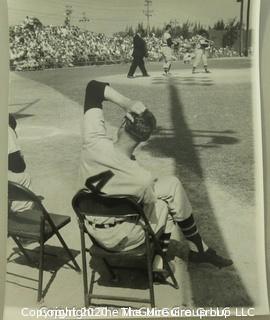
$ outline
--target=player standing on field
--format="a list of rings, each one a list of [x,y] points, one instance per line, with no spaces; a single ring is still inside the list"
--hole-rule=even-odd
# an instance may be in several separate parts
[[[171,68],[172,59],[173,60],[175,60],[175,57],[173,55],[173,49],[174,43],[172,40],[171,33],[172,29],[171,25],[167,24],[165,28],[165,31],[162,38],[162,53],[164,61],[163,67],[165,76],[170,74],[169,72]]]
[[[207,39],[207,34],[206,32],[202,32],[202,33],[197,35],[196,37],[195,44],[195,56],[193,64],[192,72],[193,74],[196,73],[196,69],[198,65],[199,65],[202,60],[204,68],[204,69],[206,73],[210,73],[209,69],[208,71],[207,58],[207,51],[210,47],[210,46],[213,42]]]

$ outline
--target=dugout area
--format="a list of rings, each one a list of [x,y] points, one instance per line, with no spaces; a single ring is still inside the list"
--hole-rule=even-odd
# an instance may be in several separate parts
[[[167,285],[155,285],[156,307],[186,306],[191,307],[245,307],[260,306],[260,289],[256,250],[256,231],[257,207],[255,199],[255,161],[254,156],[255,144],[253,118],[257,107],[252,102],[251,86],[252,81],[250,60],[244,58],[209,60],[210,74],[201,73],[198,67],[198,74],[192,75],[190,66],[179,63],[173,63],[171,78],[161,77],[161,65],[157,63],[149,64],[148,68],[151,78],[126,79],[127,65],[97,66],[28,72],[11,72],[9,112],[14,113],[18,122],[18,134],[29,172],[32,176],[33,190],[45,198],[44,203],[48,209],[58,213],[69,214],[73,220],[63,233],[63,237],[73,250],[80,250],[79,231],[70,200],[78,189],[78,173],[80,150],[80,127],[83,111],[84,92],[87,82],[93,79],[110,82],[116,89],[131,98],[143,101],[157,117],[158,129],[148,145],[142,147],[137,159],[156,176],[170,174],[177,175],[183,183],[190,198],[199,227],[206,242],[220,253],[234,260],[234,266],[220,271],[211,266],[195,266],[187,264],[187,248],[180,233],[174,232],[169,253],[174,260],[176,270],[175,275],[180,284],[180,289],[176,290]],[[45,298],[46,307],[63,306],[83,306],[83,289],[81,276],[68,267],[62,266],[51,283]],[[33,285],[20,277],[7,275],[6,294],[6,307],[35,306],[36,292]],[[123,290],[105,282],[107,294],[111,290],[130,295],[147,294],[144,275],[140,272],[130,275]],[[109,132],[113,135],[122,118],[121,110],[105,102],[104,110],[109,126]],[[21,258],[7,264],[7,271],[31,277],[38,271],[24,265]],[[12,252],[13,242],[7,239],[8,255]],[[57,244],[48,242],[51,250]],[[76,262],[81,263],[81,257],[78,253]],[[44,281],[49,281],[49,272]]]

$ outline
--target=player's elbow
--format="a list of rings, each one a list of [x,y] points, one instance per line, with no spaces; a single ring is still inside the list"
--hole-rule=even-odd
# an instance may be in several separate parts
[[[92,81],[89,81],[86,88],[86,92],[93,90],[93,87],[94,89],[97,85],[97,82],[99,81],[94,80],[90,80]]]

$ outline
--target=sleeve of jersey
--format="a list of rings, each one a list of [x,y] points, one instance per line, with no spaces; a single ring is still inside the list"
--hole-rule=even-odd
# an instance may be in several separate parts
[[[102,138],[102,140],[107,139],[107,135],[105,123],[103,114],[103,110],[100,108],[91,108],[84,114],[83,127],[83,143],[84,143],[90,146],[100,142]]]
[[[8,129],[8,154],[14,153],[15,152],[20,151],[20,148],[17,142],[17,139],[15,131],[9,126]]]
[[[15,173],[19,173],[24,172],[24,171],[26,167],[24,160],[21,154],[19,145],[17,144],[17,140],[16,135],[14,130],[9,127],[8,130],[8,170],[9,170]]]
[[[96,108],[102,109],[102,104],[105,99],[104,96],[105,87],[110,84],[108,83],[102,82],[94,80],[93,80],[88,83],[88,84],[86,88],[84,106],[84,113],[86,113],[89,109]]]

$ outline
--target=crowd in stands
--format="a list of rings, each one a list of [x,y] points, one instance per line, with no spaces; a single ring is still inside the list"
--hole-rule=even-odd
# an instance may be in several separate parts
[[[103,34],[83,30],[76,26],[43,26],[37,19],[26,17],[23,23],[10,27],[9,37],[10,43],[10,66],[12,70],[31,70],[62,67],[69,67],[81,65],[100,64],[107,64],[123,62],[127,62],[131,60],[132,48],[132,37],[127,35],[122,35],[106,36]],[[181,37],[177,39],[179,44],[175,50],[175,55],[178,59],[182,59],[186,62],[189,63],[193,56],[194,46],[194,38],[186,39]],[[148,52],[148,60],[153,61],[159,61],[162,57],[161,52],[162,40],[153,34],[145,38],[147,44]],[[221,48],[219,49],[212,47],[209,53],[212,57],[234,56],[238,53],[229,48]]]

